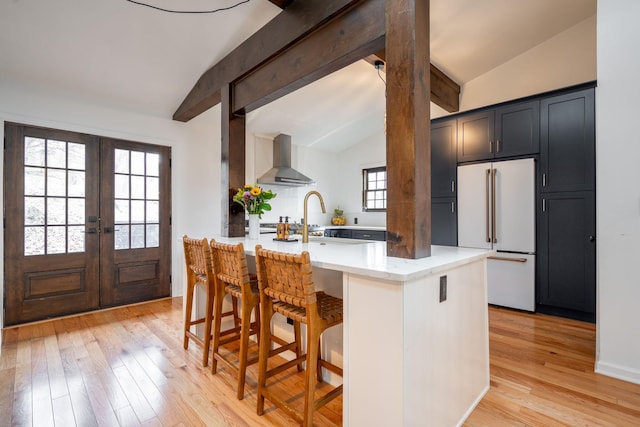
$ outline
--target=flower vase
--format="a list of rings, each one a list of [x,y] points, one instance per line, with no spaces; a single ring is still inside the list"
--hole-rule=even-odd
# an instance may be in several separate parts
[[[249,214],[249,238],[252,239],[259,239],[260,234],[260,230],[259,215],[257,214]]]

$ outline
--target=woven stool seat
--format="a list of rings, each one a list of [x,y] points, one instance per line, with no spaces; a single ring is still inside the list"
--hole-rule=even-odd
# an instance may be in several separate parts
[[[318,309],[318,313],[321,318],[326,321],[329,327],[343,322],[343,299],[334,297],[319,290],[316,294]],[[308,322],[305,308],[297,306],[280,301],[273,301],[273,307],[274,311],[287,317],[305,324]]]
[[[320,349],[320,339],[323,331],[333,326],[341,324],[343,320],[343,300],[320,291],[315,290],[309,253],[305,251],[298,255],[267,250],[257,244],[255,253],[260,295],[261,325],[257,412],[260,416],[264,411],[264,402],[266,398],[303,426],[312,426],[314,411],[342,394],[343,385],[336,386],[319,398],[315,397],[317,383],[322,382],[321,367],[342,376],[343,372],[341,368],[321,358]],[[297,358],[267,370],[268,358],[272,355],[270,335],[271,320],[275,312],[294,320],[294,324],[306,324],[307,345],[306,354],[300,354],[299,343],[296,349]],[[282,389],[274,384],[267,385],[267,379],[294,366],[300,367],[303,361],[306,365],[305,373],[304,412],[296,411],[291,404],[291,396],[281,396]]]

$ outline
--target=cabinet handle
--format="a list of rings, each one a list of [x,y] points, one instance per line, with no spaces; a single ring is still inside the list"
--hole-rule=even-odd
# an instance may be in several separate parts
[[[498,154],[501,150],[501,146],[499,138],[496,142],[496,151]]]
[[[542,201],[542,212],[546,212],[546,199],[543,198]]]
[[[546,187],[546,173],[543,173],[542,176],[542,186],[545,187]]]
[[[489,143],[489,152],[492,153],[493,153],[493,141],[490,140]]]
[[[451,213],[455,213],[455,203],[453,200],[451,203]]]
[[[452,180],[451,183],[451,192],[454,193],[455,193],[455,181]]]

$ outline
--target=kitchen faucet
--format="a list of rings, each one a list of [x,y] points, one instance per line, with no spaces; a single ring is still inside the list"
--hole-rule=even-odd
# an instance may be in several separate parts
[[[323,199],[321,195],[318,191],[313,190],[307,193],[304,199],[304,211],[303,220],[304,222],[303,227],[302,242],[307,244],[309,240],[308,231],[308,211],[307,206],[309,197],[313,194],[317,195],[320,202],[323,214],[327,212],[326,211]]]

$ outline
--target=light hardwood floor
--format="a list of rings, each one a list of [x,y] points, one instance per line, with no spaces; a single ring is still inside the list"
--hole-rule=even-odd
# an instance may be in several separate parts
[[[239,402],[235,397],[235,378],[223,369],[215,376],[200,365],[200,348],[192,344],[187,352],[181,347],[182,299],[174,298],[17,327],[4,330],[0,358],[0,425],[71,426],[291,426],[296,424],[271,406],[261,418],[255,414],[255,365],[249,369],[245,399]],[[466,422],[466,426],[640,426],[640,386],[594,374],[595,327],[591,324],[547,316],[526,314],[490,307],[491,389]],[[317,426],[341,425],[341,404],[338,399],[319,411],[314,418]],[[282,387],[300,400],[302,386],[300,374],[284,374]]]

